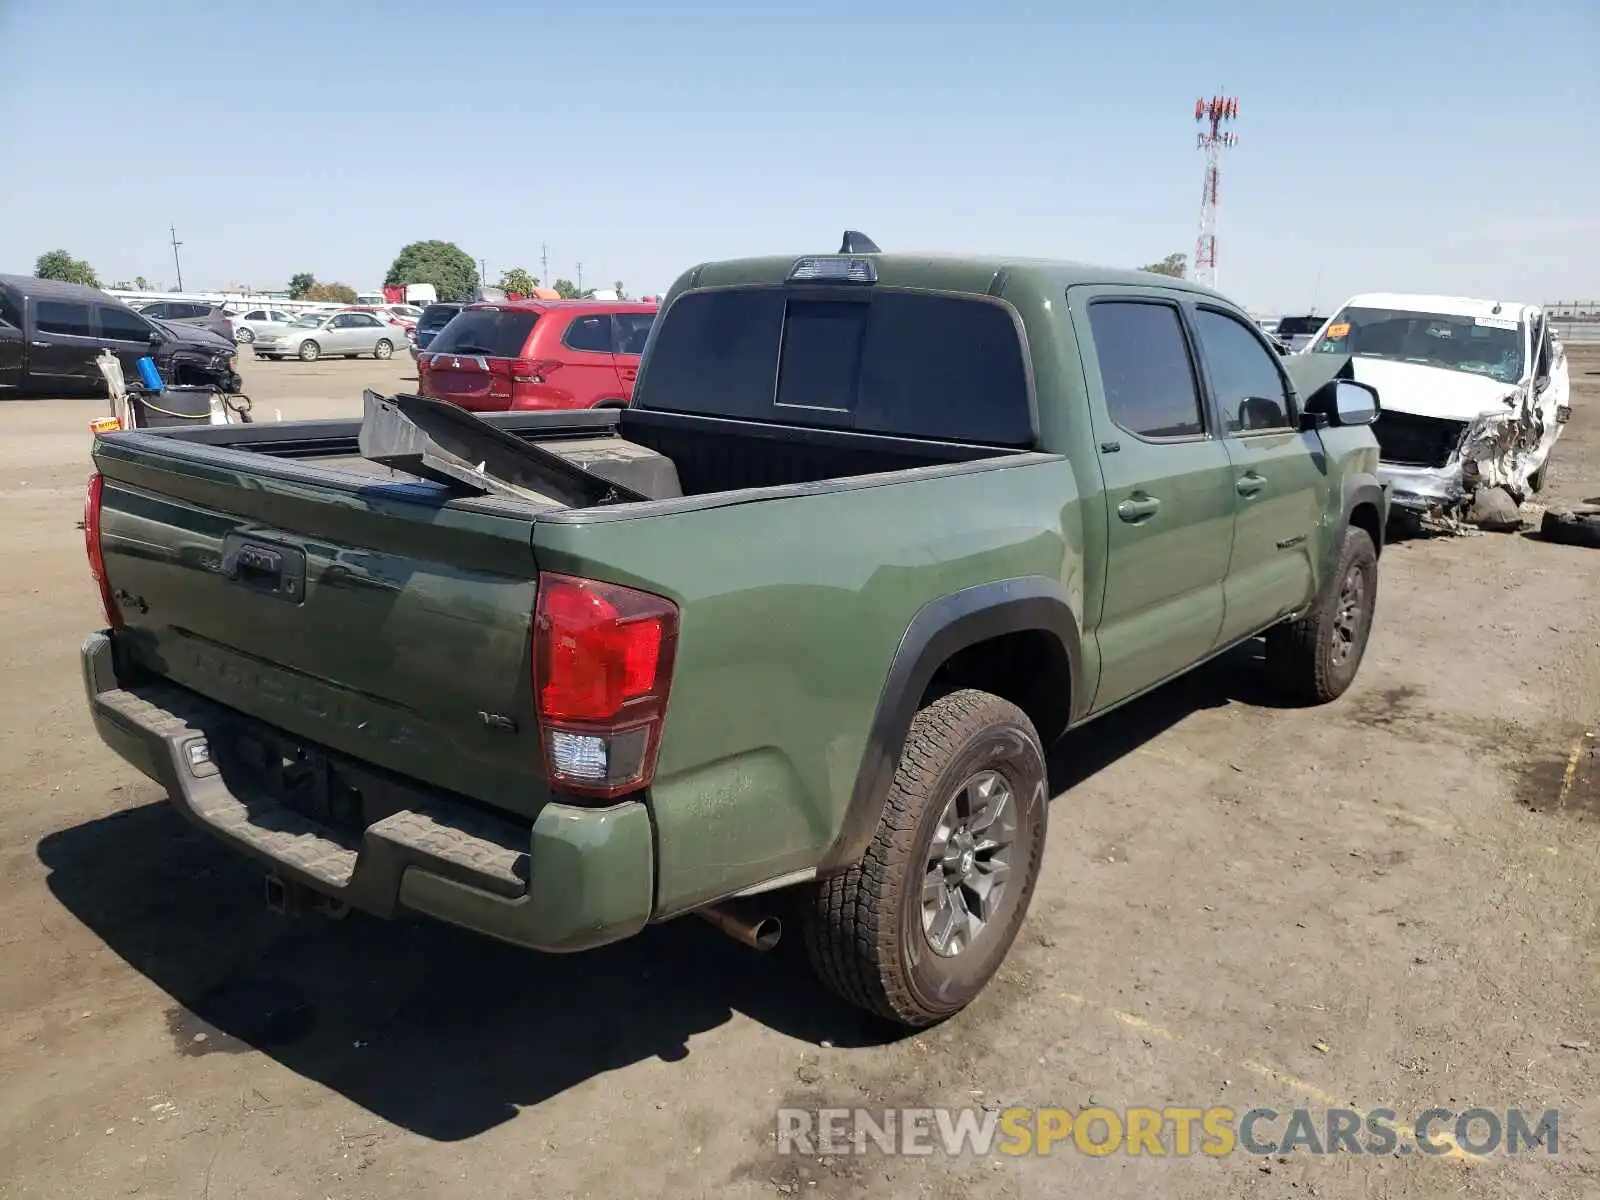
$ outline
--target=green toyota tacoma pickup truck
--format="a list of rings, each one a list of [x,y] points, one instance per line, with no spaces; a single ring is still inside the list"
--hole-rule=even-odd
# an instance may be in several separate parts
[[[780,914],[795,915],[818,975],[847,1000],[909,1026],[939,1021],[977,996],[1012,945],[1040,876],[1049,798],[1044,750],[1059,736],[1243,641],[1264,634],[1270,675],[1304,703],[1331,701],[1352,683],[1371,628],[1387,501],[1377,480],[1376,395],[1338,362],[1280,359],[1243,310],[1210,290],[1159,276],[1054,262],[888,254],[853,234],[838,253],[706,263],[684,274],[664,300],[627,410],[474,415],[422,397],[367,395],[365,419],[100,435],[83,525],[108,625],[83,646],[84,682],[97,731],[190,818],[265,867],[271,903],[428,915],[533,949],[579,951],[694,912],[751,945],[771,944]]]

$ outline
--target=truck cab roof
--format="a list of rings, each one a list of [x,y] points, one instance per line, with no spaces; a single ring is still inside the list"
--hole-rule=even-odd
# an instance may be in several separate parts
[[[870,261],[876,273],[876,286],[912,288],[978,295],[997,295],[1008,285],[1026,286],[1051,295],[1076,285],[1156,286],[1185,291],[1233,305],[1217,292],[1186,280],[1141,271],[1106,267],[1074,261],[1024,257],[877,252],[865,254],[810,254],[774,255],[705,262],[682,274],[669,291],[667,301],[680,292],[701,288],[741,286],[779,286],[790,282],[797,263],[805,259]],[[826,278],[808,281],[826,283]]]

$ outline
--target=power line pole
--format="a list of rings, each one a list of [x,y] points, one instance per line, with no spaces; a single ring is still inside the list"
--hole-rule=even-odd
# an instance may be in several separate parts
[[[581,296],[582,291],[583,267],[581,262],[576,263],[577,275],[577,290]]]
[[[547,245],[541,241],[541,286],[546,287],[552,286],[549,275]]]
[[[175,226],[169,226],[172,242],[177,280],[177,290],[182,293],[183,287],[181,268],[181,262],[178,251],[179,247],[183,244],[176,237]]]

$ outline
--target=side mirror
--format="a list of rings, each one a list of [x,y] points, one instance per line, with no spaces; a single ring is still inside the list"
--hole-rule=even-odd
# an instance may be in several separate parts
[[[1374,387],[1351,380],[1335,380],[1333,386],[1332,404],[1336,423],[1341,426],[1356,425],[1370,425],[1376,420],[1380,410],[1378,393]]]
[[[1376,421],[1380,411],[1379,398],[1376,389],[1369,385],[1346,379],[1335,379],[1322,387],[1307,401],[1303,413],[1302,428],[1318,429],[1329,425],[1344,426],[1369,425]]]
[[[149,343],[153,345],[161,344],[165,339],[164,335],[157,329],[152,328],[149,333],[148,338]]]

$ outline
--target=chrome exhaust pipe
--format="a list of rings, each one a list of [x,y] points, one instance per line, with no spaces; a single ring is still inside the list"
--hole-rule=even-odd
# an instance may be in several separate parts
[[[695,914],[738,942],[758,951],[770,950],[778,944],[782,930],[781,921],[771,913],[751,907],[747,902],[730,900],[695,910]]]

